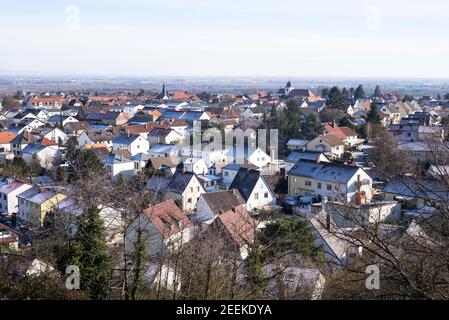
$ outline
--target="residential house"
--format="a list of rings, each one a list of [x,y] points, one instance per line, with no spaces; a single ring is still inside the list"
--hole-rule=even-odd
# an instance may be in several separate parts
[[[37,187],[33,187],[17,195],[18,199],[18,218],[25,223],[29,224],[35,227],[39,227],[43,226],[46,215],[53,210],[56,204],[67,197],[63,194],[48,190],[44,188]]]
[[[89,144],[106,144],[109,148],[112,151],[113,141],[115,138],[115,136],[113,132],[102,130],[98,131],[94,130],[87,130],[89,131],[84,131],[77,139],[77,144],[78,148],[82,148],[84,145]]]
[[[140,153],[147,153],[150,148],[149,141],[140,135],[129,135],[121,134],[113,140],[113,144],[112,148],[113,152],[121,150],[128,150],[132,157]]]
[[[9,215],[14,214],[18,212],[18,200],[17,195],[18,195],[31,188],[32,186],[24,182],[18,180],[14,180],[0,187],[0,212],[5,213]]]
[[[194,227],[184,212],[179,209],[172,198],[161,203],[145,209],[130,225],[127,231],[125,240],[127,249],[132,251],[140,231],[146,244],[148,256],[162,256],[175,251],[183,245],[189,242],[194,237]]]
[[[306,151],[304,152],[294,151],[289,154],[289,155],[285,161],[285,173],[287,174],[298,162],[302,160],[318,162],[330,162],[328,158],[323,154],[325,153],[319,152]]]
[[[323,153],[327,156],[334,158],[340,158],[345,151],[345,146],[343,142],[334,134],[330,134],[326,135],[321,135],[310,141],[307,145],[307,151],[319,152]]]
[[[129,158],[119,155],[113,154],[101,159],[112,179],[114,181],[121,175],[127,178],[129,178],[135,175],[136,166],[135,162]]]
[[[66,124],[75,122],[79,122],[79,120],[72,116],[58,115],[54,115],[48,119],[48,123],[49,125],[54,127],[62,125],[63,128]]]
[[[31,98],[29,102],[31,107],[41,109],[61,109],[63,105],[65,99],[53,97],[43,97],[41,98]]]
[[[256,233],[256,223],[252,216],[249,214],[244,205],[239,205],[229,210],[224,212],[217,217],[208,229],[216,235],[218,239],[222,240],[228,249],[232,254],[237,253],[237,258],[244,261],[248,256],[250,251],[251,245],[254,241]]]
[[[251,211],[255,209],[263,208],[268,206],[276,204],[276,197],[269,184],[260,171],[244,168],[240,168],[233,180],[229,188],[230,189],[237,189],[245,200],[247,210]]]
[[[320,163],[305,161],[299,161],[288,173],[288,196],[311,195],[315,196],[319,194],[322,198],[333,199],[345,202],[355,202],[361,197],[369,201],[372,197],[372,179],[362,168],[333,163]]]
[[[148,137],[150,144],[150,145],[165,144],[179,144],[182,140],[182,136],[176,131],[172,129],[166,128],[154,128],[150,133],[149,131]]]
[[[47,145],[39,143],[33,143],[28,145],[23,149],[21,153],[21,157],[29,164],[34,158],[38,160],[41,166],[47,169],[51,169],[55,167],[59,162],[61,158],[61,153],[57,145]]]
[[[152,177],[148,184],[149,189],[155,192],[160,192],[165,194],[170,198],[180,202],[183,212],[193,212],[196,208],[199,197],[206,192],[196,174],[191,172],[178,171],[171,177],[167,178]]]
[[[198,221],[209,224],[217,217],[221,214],[230,210],[240,205],[245,204],[245,200],[237,189],[233,189],[228,191],[224,191],[210,192],[202,194],[199,199],[197,205],[197,212],[195,218]]]
[[[66,124],[63,128],[64,132],[68,135],[77,137],[82,133],[90,129],[90,125],[89,122],[85,121],[80,121],[76,122],[70,122]]]
[[[186,171],[195,173],[197,175],[205,175],[209,173],[209,169],[204,159],[202,158],[189,158],[183,161],[183,167]]]
[[[324,124],[324,130],[325,134],[333,134],[339,139],[347,146],[350,147],[363,143],[363,140],[359,140],[356,132],[350,128],[348,127],[340,127],[335,123],[337,122],[331,122],[333,123],[328,123]]]
[[[309,142],[309,140],[290,139],[287,143],[287,148],[292,151],[304,151],[307,149],[307,145]]]
[[[24,131],[18,135],[10,142],[11,148],[11,150],[15,156],[21,156],[22,154],[23,149],[25,149],[28,145],[37,141],[37,139],[30,133],[26,131]]]
[[[10,152],[11,150],[11,141],[18,135],[14,132],[5,131],[1,132],[0,133],[0,152]]]
[[[66,133],[62,130],[58,128],[44,128],[40,130],[38,134],[41,138],[45,138],[49,140],[54,142],[59,145],[63,145],[67,143],[68,137]]]

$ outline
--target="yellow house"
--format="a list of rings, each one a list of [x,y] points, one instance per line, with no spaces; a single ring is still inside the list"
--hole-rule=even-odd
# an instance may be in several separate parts
[[[47,214],[52,211],[55,206],[61,201],[67,197],[65,195],[58,193],[36,186],[18,195],[18,218],[22,221],[27,224],[33,225],[35,227],[39,227],[43,226],[44,221]]]
[[[307,145],[307,151],[318,152],[328,154],[332,154],[335,158],[340,158],[345,151],[345,146],[343,142],[334,134],[329,134],[325,135],[321,135],[310,141]]]

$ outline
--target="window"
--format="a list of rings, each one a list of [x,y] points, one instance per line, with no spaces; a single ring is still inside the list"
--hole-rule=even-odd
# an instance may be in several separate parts
[[[268,198],[269,197],[269,193],[267,191],[264,195],[264,198]]]
[[[224,174],[227,178],[229,176],[229,172],[227,171],[226,170]]]
[[[188,203],[192,203],[192,198],[188,198],[187,202],[188,200]]]
[[[330,190],[328,191],[332,190],[332,185],[327,185],[327,190]]]
[[[318,183],[317,185],[318,189],[322,189],[322,183]]]
[[[255,193],[254,195],[254,199],[257,200],[259,199],[259,197],[258,193]]]
[[[312,185],[311,181],[306,180],[305,183],[306,186],[311,186]]]
[[[190,187],[190,191],[192,194],[194,190],[193,187]]]
[[[134,164],[134,169],[137,170],[139,169],[139,164],[140,163],[136,162]]]

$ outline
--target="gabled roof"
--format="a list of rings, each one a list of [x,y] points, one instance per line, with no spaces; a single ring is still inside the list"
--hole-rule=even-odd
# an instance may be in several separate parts
[[[325,135],[322,135],[318,136],[318,138],[323,140],[332,147],[335,147],[344,145],[340,139],[334,134],[329,134]]]
[[[358,136],[356,135],[358,134],[348,127],[339,127],[338,125],[331,123],[326,123],[324,126],[324,130],[329,134],[334,134],[336,135],[338,139],[343,140],[349,137]]]
[[[217,219],[231,240],[240,246],[254,242],[256,228],[256,224],[254,220],[250,214],[246,210],[243,205],[240,205],[219,215]]]
[[[218,215],[225,212],[230,210],[242,204],[245,204],[245,200],[242,196],[238,190],[234,189],[229,191],[225,191],[211,192],[203,194],[201,196],[207,204],[212,211],[214,215]]]
[[[261,172],[256,170],[250,169],[240,168],[231,184],[230,189],[237,189],[241,194],[245,200],[248,200],[252,193],[260,177],[264,180],[266,179],[259,173]],[[268,186],[268,184],[265,180],[266,185]]]
[[[339,164],[333,163],[320,163],[305,161],[299,161],[288,173],[288,175],[295,176],[310,178],[325,181],[342,183],[346,184],[359,170],[363,170],[358,167]]]
[[[113,140],[113,142],[114,144],[129,145],[142,136],[138,135],[129,135],[121,134]]]
[[[193,225],[188,218],[186,214],[179,209],[172,198],[161,203],[154,206],[148,208],[143,211],[144,214],[151,222],[162,235],[166,239],[181,232],[186,229],[192,228]]]
[[[32,142],[36,142],[37,139],[30,133],[27,131],[23,131],[23,132],[15,137],[10,143],[15,144],[21,144],[19,145],[34,143]]]
[[[4,132],[0,132],[0,144],[9,144],[17,135],[16,133],[7,131],[2,131]]]
[[[168,185],[168,190],[172,192],[182,194],[185,190],[190,182],[195,176],[196,178],[196,174],[191,172],[185,172],[177,171],[172,177]]]

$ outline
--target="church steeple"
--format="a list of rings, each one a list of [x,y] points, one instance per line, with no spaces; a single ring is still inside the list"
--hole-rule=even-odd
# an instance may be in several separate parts
[[[157,99],[162,100],[167,100],[169,99],[169,95],[166,89],[166,86],[164,82],[161,93],[157,96]]]

